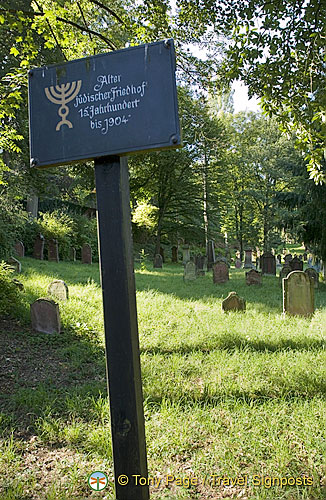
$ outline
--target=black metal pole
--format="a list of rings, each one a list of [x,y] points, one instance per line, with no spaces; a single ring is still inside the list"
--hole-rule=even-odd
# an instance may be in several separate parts
[[[98,226],[101,278],[103,298],[107,372],[111,417],[112,440],[116,496],[116,500],[149,500],[149,489],[147,484],[141,485],[145,480],[139,481],[139,477],[146,478],[146,483],[148,478],[143,408],[138,332],[132,248],[130,209],[129,178],[127,160],[116,156],[109,156],[95,160],[95,169],[98,215]]]

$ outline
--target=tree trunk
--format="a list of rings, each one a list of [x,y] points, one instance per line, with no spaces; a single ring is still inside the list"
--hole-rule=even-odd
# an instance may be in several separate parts
[[[205,165],[203,171],[203,212],[204,226],[205,242],[205,246],[207,249],[208,241],[208,229],[209,225],[208,212],[208,188],[207,171],[207,167],[206,162],[205,160]]]

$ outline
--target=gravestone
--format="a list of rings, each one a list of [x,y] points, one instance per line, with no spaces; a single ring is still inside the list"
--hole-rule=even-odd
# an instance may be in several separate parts
[[[219,284],[227,282],[229,279],[229,270],[228,266],[225,262],[221,261],[217,261],[213,266],[213,281],[215,284]]]
[[[312,266],[312,257],[310,256],[307,261],[307,265],[310,266]]]
[[[177,263],[178,261],[178,250],[177,246],[173,246],[172,249],[172,261],[173,263]]]
[[[318,288],[319,278],[319,274],[315,269],[311,268],[307,268],[304,272],[314,281],[314,288]]]
[[[302,271],[303,271],[303,262],[299,260],[297,256],[295,256],[290,262],[289,260],[289,264],[292,270],[293,271],[297,271],[295,270]]]
[[[281,270],[279,276],[280,284],[282,287],[282,282],[283,278],[287,277],[290,272],[292,272],[292,270],[289,264],[285,263]]]
[[[256,259],[255,263],[256,265],[256,270],[260,268],[261,268],[260,257],[257,256]]]
[[[83,245],[82,250],[82,263],[85,264],[92,264],[92,250],[90,245],[86,243],[86,244]]]
[[[70,251],[70,260],[74,262],[76,261],[76,250],[73,246]]]
[[[43,298],[38,299],[30,306],[31,310],[31,320],[33,329],[39,332],[51,334],[54,333],[60,333],[61,329],[61,325],[59,309],[59,306],[54,300]]]
[[[277,262],[278,260],[277,264],[279,265],[282,265],[281,256],[281,254],[278,254],[277,257]]]
[[[303,259],[306,263],[307,259],[307,255],[306,251],[303,255]]]
[[[191,261],[190,260],[190,249],[189,245],[185,245],[182,247],[183,257],[183,265],[185,266],[187,262]]]
[[[251,270],[245,273],[246,280],[246,284],[249,285],[261,285],[262,283],[262,273],[254,269],[251,269]]]
[[[192,281],[196,279],[196,266],[194,262],[187,262],[184,269],[184,275],[183,277],[184,281]]]
[[[165,262],[164,251],[163,247],[160,247],[159,252],[162,257],[163,264]]]
[[[21,265],[20,261],[19,261],[15,258],[14,257],[10,257],[7,262],[17,273],[21,273]]]
[[[44,236],[41,234],[39,234],[36,238],[34,244],[33,257],[40,260],[43,260],[44,256]]]
[[[286,256],[285,254],[284,261],[286,263],[287,263],[292,260],[293,256],[292,258],[292,254],[287,254]]]
[[[56,262],[60,262],[59,261],[58,243],[56,239],[52,239],[48,240],[48,261]]]
[[[231,292],[230,292],[227,298],[222,301],[222,309],[224,312],[235,311],[245,311],[246,309],[246,301],[235,292],[233,291]]]
[[[156,254],[154,258],[153,267],[156,268],[162,268],[163,266],[163,260],[161,255],[160,254]]]
[[[49,295],[53,295],[55,298],[60,300],[65,301],[69,298],[69,293],[67,284],[64,281],[60,280],[55,280],[49,285],[48,289],[48,293]]]
[[[302,261],[303,261],[303,256],[301,253],[299,256],[299,260]]]
[[[205,272],[204,268],[205,262],[205,256],[198,254],[195,259],[196,269],[196,275],[199,276],[205,276]]]
[[[18,280],[15,278],[11,280],[13,281],[12,282],[16,285],[19,290],[24,291],[24,287],[23,283],[22,283]]]
[[[314,312],[314,280],[309,277],[304,271],[292,271],[287,277],[283,279],[283,312],[290,315],[311,316]]]
[[[276,262],[275,257],[271,252],[267,252],[262,255],[261,260],[261,264],[262,274],[272,275],[276,276]]]
[[[242,267],[242,263],[240,259],[236,259],[235,264],[235,268],[240,269]]]
[[[215,261],[215,253],[214,242],[213,240],[209,240],[207,246],[207,270],[211,270],[213,265]]]
[[[15,254],[19,257],[24,257],[25,250],[24,245],[21,241],[17,241],[14,247],[14,250]]]
[[[245,252],[245,257],[244,268],[251,268],[253,267],[252,258],[252,249],[246,249]]]

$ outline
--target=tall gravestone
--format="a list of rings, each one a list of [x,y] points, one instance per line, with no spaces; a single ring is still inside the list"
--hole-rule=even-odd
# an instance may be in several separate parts
[[[24,245],[21,241],[17,241],[14,247],[14,250],[15,254],[19,257],[24,257],[25,251]]]
[[[262,255],[261,260],[261,264],[262,274],[272,275],[276,276],[276,262],[275,257],[271,252],[267,252]]]
[[[163,260],[161,255],[160,254],[156,254],[154,258],[153,265],[154,268],[162,268],[163,266]]]
[[[226,283],[229,279],[229,270],[228,266],[225,262],[221,261],[217,261],[213,266],[213,283],[215,284],[219,284]]]
[[[311,316],[314,312],[314,282],[304,271],[292,271],[287,277],[283,279],[283,312],[290,315]]]
[[[44,258],[44,236],[41,234],[39,234],[36,238],[34,244],[33,257],[36,259],[43,260]]]
[[[192,281],[196,280],[196,267],[195,263],[190,261],[191,262],[187,262],[184,269],[184,274],[183,278],[185,282],[190,281]]]
[[[303,259],[306,263],[307,259],[307,255],[306,251],[303,255]]]
[[[60,317],[59,308],[58,304],[54,301],[49,299],[44,298],[40,298],[35,301],[31,306],[31,320],[33,329],[39,332],[51,334],[54,333],[61,333],[61,324]]]
[[[245,257],[244,268],[251,268],[253,267],[252,258],[252,249],[246,249],[245,252]]]
[[[311,268],[307,268],[304,272],[314,281],[314,287],[317,288],[318,288],[319,278],[319,274],[315,269]]]
[[[277,265],[282,265],[282,263],[281,254],[278,254],[277,257]]]
[[[189,245],[183,245],[182,249],[183,255],[183,265],[186,265],[190,260],[190,249]]]
[[[172,250],[172,261],[173,263],[177,263],[178,261],[178,250],[177,246],[173,246],[171,250]]]
[[[86,244],[83,245],[82,250],[82,263],[85,264],[92,264],[92,250],[90,245],[86,243]]]
[[[195,259],[196,271],[197,276],[205,276],[205,272],[204,268],[205,262],[205,256],[198,254]]]
[[[48,241],[48,260],[51,261],[55,262],[59,262],[59,258],[58,243],[56,239],[51,239],[49,240]]]
[[[70,260],[74,262],[76,261],[76,250],[73,246],[70,251]]]
[[[212,269],[212,267],[215,261],[215,253],[214,242],[213,240],[209,240],[207,246],[207,270],[208,270]]]

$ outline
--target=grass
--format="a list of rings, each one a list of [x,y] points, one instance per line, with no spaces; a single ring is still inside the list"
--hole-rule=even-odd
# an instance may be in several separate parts
[[[149,471],[149,477],[161,478],[160,485],[151,487],[151,499],[215,499],[219,498],[313,500],[325,498],[326,474],[325,460],[326,444],[326,341],[326,286],[322,283],[316,293],[316,312],[311,319],[283,316],[281,289],[277,277],[263,277],[263,287],[246,287],[243,270],[231,270],[230,281],[223,285],[213,285],[211,273],[191,283],[183,283],[181,265],[165,265],[163,270],[154,270],[148,262],[147,269],[136,269],[137,299]],[[113,475],[109,407],[106,390],[101,292],[97,265],[88,266],[77,263],[47,263],[25,258],[20,279],[25,285],[21,322],[8,329],[1,323],[0,365],[6,369],[0,396],[0,430],[1,436],[0,481],[0,500],[113,498]],[[64,279],[69,287],[70,300],[60,305],[64,333],[50,336],[31,332],[27,324],[29,320],[29,304],[38,297],[46,295],[48,285],[54,279]],[[233,289],[247,300],[246,313],[222,314],[221,302]],[[110,480],[109,488],[99,493],[91,492],[85,481],[92,470],[106,470]],[[178,479],[166,485],[167,473]],[[302,482],[308,478],[312,485],[293,484]],[[290,484],[279,485],[280,477]],[[268,478],[276,478],[272,487]]]

